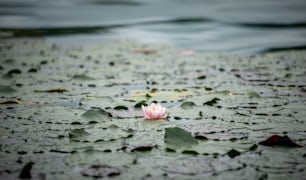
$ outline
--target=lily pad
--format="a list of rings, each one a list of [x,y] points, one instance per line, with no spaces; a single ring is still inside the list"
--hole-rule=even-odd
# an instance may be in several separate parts
[[[79,141],[84,139],[84,137],[89,135],[91,134],[86,131],[84,130],[86,129],[73,129],[75,130],[71,130],[69,133],[69,137],[72,141],[73,140]]]
[[[107,120],[111,117],[112,117],[111,113],[105,111],[105,110],[98,108],[94,108],[96,109],[91,109],[83,113],[82,116],[83,117],[89,120],[103,121]]]
[[[0,179],[18,179],[19,174],[28,162],[36,162],[30,173],[33,179],[87,179],[79,175],[99,178],[132,179],[234,179],[238,177],[242,179],[298,179],[305,176],[305,147],[294,148],[306,144],[305,122],[306,110],[305,51],[285,51],[249,57],[236,55],[208,53],[191,56],[178,57],[176,48],[167,45],[149,44],[139,44],[128,41],[122,41],[100,45],[81,45],[77,47],[54,44],[39,40],[6,39],[1,40],[0,56],[2,57],[0,70],[2,81],[0,88],[0,130],[1,134],[0,139]],[[140,106],[156,102],[166,107],[169,115],[167,120],[145,120]],[[265,147],[261,141],[277,133],[281,141],[274,142],[268,141],[274,147]],[[157,50],[157,54],[143,53],[133,53],[134,50]],[[113,109],[119,105],[125,107]],[[110,177],[114,173],[118,177]]]
[[[0,85],[0,94],[10,94],[16,92],[16,90],[15,89],[8,86],[4,86]]]
[[[259,142],[259,144],[267,146],[280,146],[297,147],[303,147],[303,145],[297,143],[292,140],[286,135],[284,136],[274,135],[270,137],[263,141]]]
[[[192,136],[190,132],[188,132],[183,129],[176,127],[172,127],[174,128],[167,128],[165,129],[165,133],[164,140],[167,145],[174,148],[185,148],[187,149],[194,145],[197,145],[198,143],[196,139]]]
[[[92,166],[86,169],[83,169],[81,172],[82,175],[86,176],[90,176],[95,178],[99,178],[111,176],[117,176],[121,174],[122,172],[122,168],[115,167],[104,165],[92,165]]]
[[[194,106],[196,106],[196,104],[195,103],[190,101],[185,101],[187,102],[183,102],[181,105],[182,108],[184,109],[188,109]]]

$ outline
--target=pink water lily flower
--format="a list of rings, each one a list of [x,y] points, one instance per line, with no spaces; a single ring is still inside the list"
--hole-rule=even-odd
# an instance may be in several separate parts
[[[166,108],[161,106],[162,105],[158,104],[152,103],[152,104],[146,107],[147,106],[142,106],[142,109],[145,119],[154,120],[163,119],[167,117],[167,115]]]

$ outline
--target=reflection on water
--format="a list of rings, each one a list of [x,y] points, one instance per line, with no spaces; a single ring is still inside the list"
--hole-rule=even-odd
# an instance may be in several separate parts
[[[192,0],[188,1],[178,0],[62,0],[45,1],[39,0],[0,0],[0,38],[21,37],[44,37],[51,42],[76,44],[83,43],[96,43],[119,39],[131,39],[146,42],[171,43],[183,48],[207,52],[223,51],[250,54],[280,49],[295,48],[306,48],[306,1],[300,0],[259,0],[255,1],[249,0]]]

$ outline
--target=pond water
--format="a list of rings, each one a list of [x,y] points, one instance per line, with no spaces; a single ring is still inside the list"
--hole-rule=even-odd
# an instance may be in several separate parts
[[[188,1],[178,0],[74,0],[54,0],[50,1],[44,0],[0,0],[0,38],[25,37],[42,37],[51,42],[67,44],[77,44],[98,43],[121,39],[129,39],[142,42],[174,44],[180,48],[196,50],[202,52],[228,52],[244,54],[254,54],[283,49],[300,49],[306,47],[306,1],[300,0],[258,0],[254,1],[248,0],[192,0]]]

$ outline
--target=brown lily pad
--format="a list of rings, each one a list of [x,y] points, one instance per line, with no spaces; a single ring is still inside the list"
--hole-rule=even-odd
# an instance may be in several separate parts
[[[283,136],[276,135],[272,135],[272,136],[263,141],[259,142],[259,144],[267,146],[280,146],[297,147],[303,147],[303,145],[297,143],[290,139],[287,135]]]
[[[99,178],[111,176],[116,176],[121,174],[122,173],[122,169],[118,167],[114,167],[106,165],[92,165],[91,167],[84,169],[81,172],[82,175],[87,176],[93,177],[95,178]]]

